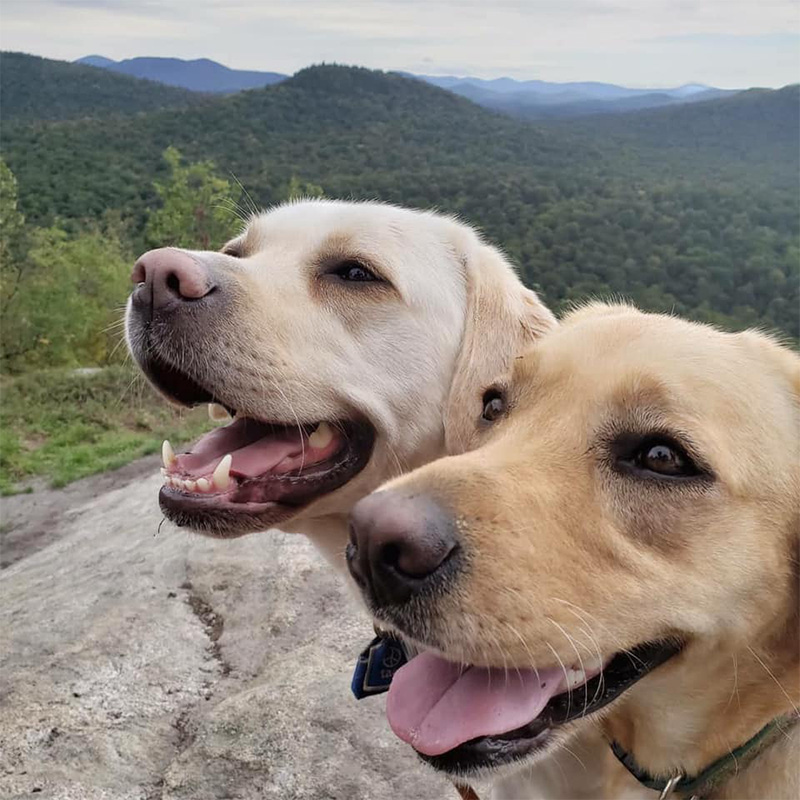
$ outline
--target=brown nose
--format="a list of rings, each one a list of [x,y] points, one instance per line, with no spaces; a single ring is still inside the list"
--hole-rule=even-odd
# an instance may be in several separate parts
[[[207,268],[186,252],[172,248],[161,248],[147,252],[138,259],[132,271],[131,278],[136,287],[132,296],[134,303],[150,306],[154,309],[162,309],[174,303],[200,299],[210,293],[215,288]]]
[[[459,549],[453,518],[432,499],[424,495],[407,495],[397,491],[387,490],[370,495],[358,502],[351,513],[350,542],[347,549],[348,569],[370,604],[374,607],[401,603],[431,587],[448,572],[447,566],[454,563],[453,557]]]

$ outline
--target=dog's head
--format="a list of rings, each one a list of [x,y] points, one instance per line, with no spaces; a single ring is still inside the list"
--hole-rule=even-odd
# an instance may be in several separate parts
[[[242,233],[217,253],[164,248],[143,255],[133,271],[136,287],[127,306],[127,338],[133,356],[152,383],[171,400],[184,405],[211,403],[236,418],[177,456],[165,449],[165,484],[160,493],[161,508],[172,521],[214,535],[231,536],[349,511],[352,504],[382,481],[448,452],[468,447],[482,407],[482,393],[498,371],[502,373],[525,344],[555,322],[533,293],[525,289],[502,256],[467,226],[440,215],[372,203],[313,201],[286,205],[252,219]]]
[[[640,742],[649,727],[671,729],[682,745],[704,735],[708,706],[730,700],[735,669],[730,654],[739,653],[739,691],[745,693],[749,673],[760,686],[759,714],[780,713],[787,701],[763,670],[745,671],[747,647],[769,651],[771,668],[797,701],[798,686],[780,678],[797,659],[798,460],[800,371],[797,355],[755,332],[733,335],[666,316],[644,314],[628,307],[596,305],[577,311],[518,360],[509,382],[497,384],[502,397],[487,407],[484,444],[468,454],[441,459],[393,482],[356,504],[347,561],[378,621],[431,650],[411,661],[394,679],[387,707],[393,729],[440,769],[469,774],[539,755],[602,709],[628,708],[630,715],[612,733],[635,747],[642,764],[664,764]],[[691,698],[692,714],[677,720],[683,691]],[[726,740],[715,733],[706,737],[725,752]]]

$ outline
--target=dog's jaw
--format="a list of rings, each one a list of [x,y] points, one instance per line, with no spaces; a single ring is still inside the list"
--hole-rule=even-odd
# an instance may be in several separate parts
[[[608,778],[606,768],[610,755],[607,743],[596,727],[584,724],[560,733],[558,743],[541,755],[539,759],[531,764],[509,766],[494,774],[486,777],[486,781],[491,783],[491,800],[517,800],[522,797],[541,797],[553,800],[594,800],[603,797]]]
[[[700,774],[710,764],[738,748],[774,719],[796,710],[800,699],[800,679],[795,658],[774,659],[770,667],[766,669],[766,647],[760,656],[756,648],[745,646],[735,652],[718,641],[694,641],[669,664],[632,689],[627,702],[612,710],[601,722],[606,739],[618,742],[651,775],[672,775],[679,769],[688,776]],[[800,743],[796,737],[795,764],[800,754]]]

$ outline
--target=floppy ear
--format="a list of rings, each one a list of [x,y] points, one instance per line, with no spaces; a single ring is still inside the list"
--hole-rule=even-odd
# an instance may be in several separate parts
[[[509,371],[514,359],[536,338],[557,325],[554,315],[541,303],[535,292],[524,287],[510,264],[499,251],[476,238],[462,257],[466,273],[467,305],[465,327],[445,413],[445,440],[447,452],[453,454],[464,452],[472,447],[477,433],[477,422],[481,413],[483,392]]]
[[[765,365],[770,365],[775,373],[782,378],[782,382],[786,385],[795,403],[800,404],[800,357],[796,351],[791,349],[777,338],[773,336],[754,329],[749,329],[735,335],[739,342],[757,356],[760,362]]]

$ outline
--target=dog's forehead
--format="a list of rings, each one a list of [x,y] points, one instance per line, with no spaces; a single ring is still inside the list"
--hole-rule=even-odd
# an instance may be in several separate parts
[[[536,375],[541,380],[551,377],[579,382],[587,381],[599,390],[617,393],[628,386],[652,397],[659,394],[665,398],[682,394],[686,386],[691,386],[693,395],[702,395],[705,390],[717,392],[723,388],[736,392],[737,386],[730,387],[730,369],[745,368],[746,358],[736,349],[734,337],[707,327],[664,315],[647,314],[623,307],[617,315],[605,309],[595,314],[582,314],[568,318],[556,331],[543,338],[520,363],[519,372],[523,379]]]
[[[271,247],[290,247],[312,252],[332,246],[342,249],[349,247],[355,250],[388,252],[397,251],[423,240],[428,248],[444,244],[446,239],[443,228],[432,215],[382,204],[315,201],[287,204],[252,219],[243,234],[250,251]]]
[[[600,314],[580,314],[540,340],[532,350],[516,362],[513,380],[523,410],[528,406],[532,415],[541,414],[542,403],[552,402],[555,414],[570,414],[587,422],[586,436],[591,437],[593,429],[610,422],[665,429],[689,435],[714,461],[747,453],[750,465],[760,462],[762,452],[797,451],[797,441],[782,449],[776,431],[795,430],[797,413],[789,393],[782,390],[767,361],[751,348],[743,347],[741,337],[665,315],[646,314],[628,309],[616,315],[604,310]],[[730,468],[738,473],[742,465]]]

